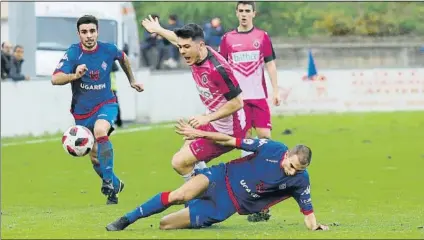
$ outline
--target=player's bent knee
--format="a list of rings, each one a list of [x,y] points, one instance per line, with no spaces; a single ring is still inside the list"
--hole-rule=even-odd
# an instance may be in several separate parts
[[[94,128],[94,134],[95,138],[104,137],[102,136],[107,136],[108,133],[111,126],[109,122],[103,119],[100,119],[96,121]]]
[[[271,133],[270,129],[259,129],[255,130],[257,131],[258,138],[264,139],[262,138],[271,139]]]
[[[182,152],[177,152],[173,157],[171,162],[173,169],[179,173],[180,174],[185,174],[186,169],[190,166],[187,162],[185,158],[184,154],[180,153]]]
[[[169,203],[174,204],[181,204],[186,202],[187,200],[185,196],[185,195],[184,191],[178,190],[171,192],[169,196]]]
[[[179,152],[178,152],[174,154],[172,158],[171,162],[173,169],[177,171],[177,173],[179,169],[180,170],[183,164],[182,163],[181,156],[180,158]]]

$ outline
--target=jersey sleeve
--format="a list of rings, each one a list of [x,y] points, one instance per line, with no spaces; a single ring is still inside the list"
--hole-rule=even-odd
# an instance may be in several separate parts
[[[223,94],[227,101],[229,101],[234,98],[238,96],[242,91],[237,80],[236,80],[231,69],[228,65],[228,63],[219,63],[217,59],[213,58],[212,57],[212,61],[216,69],[213,73],[212,77],[218,87],[221,94]]]
[[[270,39],[269,35],[265,32],[263,40],[263,45],[262,43],[264,58],[265,63],[267,63],[276,59],[276,57],[274,49],[272,45],[271,39]]]
[[[72,47],[68,49],[64,55],[60,60],[55,70],[54,69],[53,75],[58,73],[61,72],[66,73],[64,74],[69,74],[74,72],[77,65],[76,58],[76,54],[75,48]]]
[[[228,60],[228,45],[226,35],[225,35],[223,36],[222,37],[221,42],[219,48],[219,50],[218,50],[221,55],[227,60]]]
[[[310,191],[310,186],[309,179],[305,181],[303,185],[302,183],[302,187],[297,188],[293,193],[292,195],[293,197],[297,202],[300,208],[300,210],[304,215],[308,215],[312,213],[313,213],[313,209]]]
[[[123,60],[124,54],[124,52],[118,48],[115,44],[111,44],[111,47],[110,48],[113,56],[113,60]]]
[[[273,151],[276,147],[281,147],[280,144],[268,139],[247,139],[237,138],[236,141],[236,148],[251,152],[257,152],[261,150],[269,150]]]

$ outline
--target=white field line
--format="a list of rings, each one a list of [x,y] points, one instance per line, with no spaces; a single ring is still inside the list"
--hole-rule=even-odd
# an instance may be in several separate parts
[[[135,132],[146,131],[151,130],[157,128],[170,128],[175,126],[175,124],[165,124],[167,125],[149,126],[145,126],[133,128],[125,129],[119,129],[113,132],[112,135],[117,135],[122,134]],[[62,139],[60,137],[56,137],[54,138],[44,138],[32,140],[15,142],[3,143],[1,145],[2,148],[5,147],[23,145],[35,144],[48,142],[59,141]]]

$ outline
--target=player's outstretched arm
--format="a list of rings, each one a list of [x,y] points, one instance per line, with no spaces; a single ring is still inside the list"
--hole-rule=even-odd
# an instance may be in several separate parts
[[[231,146],[235,147],[236,145],[236,139],[233,137],[222,133],[214,132],[210,132],[199,130],[194,128],[186,122],[182,120],[179,120],[176,126],[176,132],[181,135],[185,136],[184,139],[186,140],[190,140],[198,138],[203,138],[211,140],[216,142],[219,144],[227,146]]]
[[[142,25],[148,32],[152,33],[156,33],[165,38],[174,45],[177,45],[177,36],[174,32],[163,28],[160,24],[158,19],[157,18],[153,18],[150,14],[147,19],[146,17],[143,21],[142,19]]]
[[[317,230],[329,230],[329,227],[325,225],[318,224],[315,216],[314,213],[310,213],[309,215],[305,215],[304,221],[307,228],[314,231]]]
[[[118,60],[119,63],[123,71],[124,71],[131,86],[139,92],[145,91],[142,84],[137,84],[132,70],[130,62],[126,54],[124,53],[123,52],[123,57]]]

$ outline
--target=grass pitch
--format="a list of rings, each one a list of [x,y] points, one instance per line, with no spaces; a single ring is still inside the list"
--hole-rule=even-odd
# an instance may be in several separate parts
[[[162,231],[157,228],[161,217],[182,207],[174,206],[160,214],[139,221],[122,232],[107,232],[104,227],[110,222],[137,206],[158,192],[177,188],[184,181],[171,168],[170,159],[183,143],[181,137],[175,134],[172,128],[155,128],[151,130],[117,134],[111,138],[115,149],[115,171],[126,184],[125,189],[120,195],[120,205],[105,206],[106,199],[100,193],[101,181],[93,171],[89,158],[74,158],[66,154],[62,148],[60,140],[34,144],[24,144],[1,146],[1,181],[1,237],[6,239],[17,238],[45,239],[74,238],[121,238],[233,238],[424,238],[424,112],[398,112],[392,113],[351,114],[278,117],[273,119],[274,126],[273,137],[291,146],[298,143],[308,144],[313,149],[313,160],[309,171],[311,179],[311,191],[315,212],[319,222],[334,225],[329,232],[308,232],[303,223],[303,216],[293,198],[271,208],[272,218],[266,223],[248,223],[245,216],[235,215],[227,221],[207,229],[195,230]],[[239,156],[239,151],[234,151],[209,163],[213,164]],[[292,135],[281,135],[285,128],[294,130]],[[3,143],[9,143],[23,140],[7,139]]]

